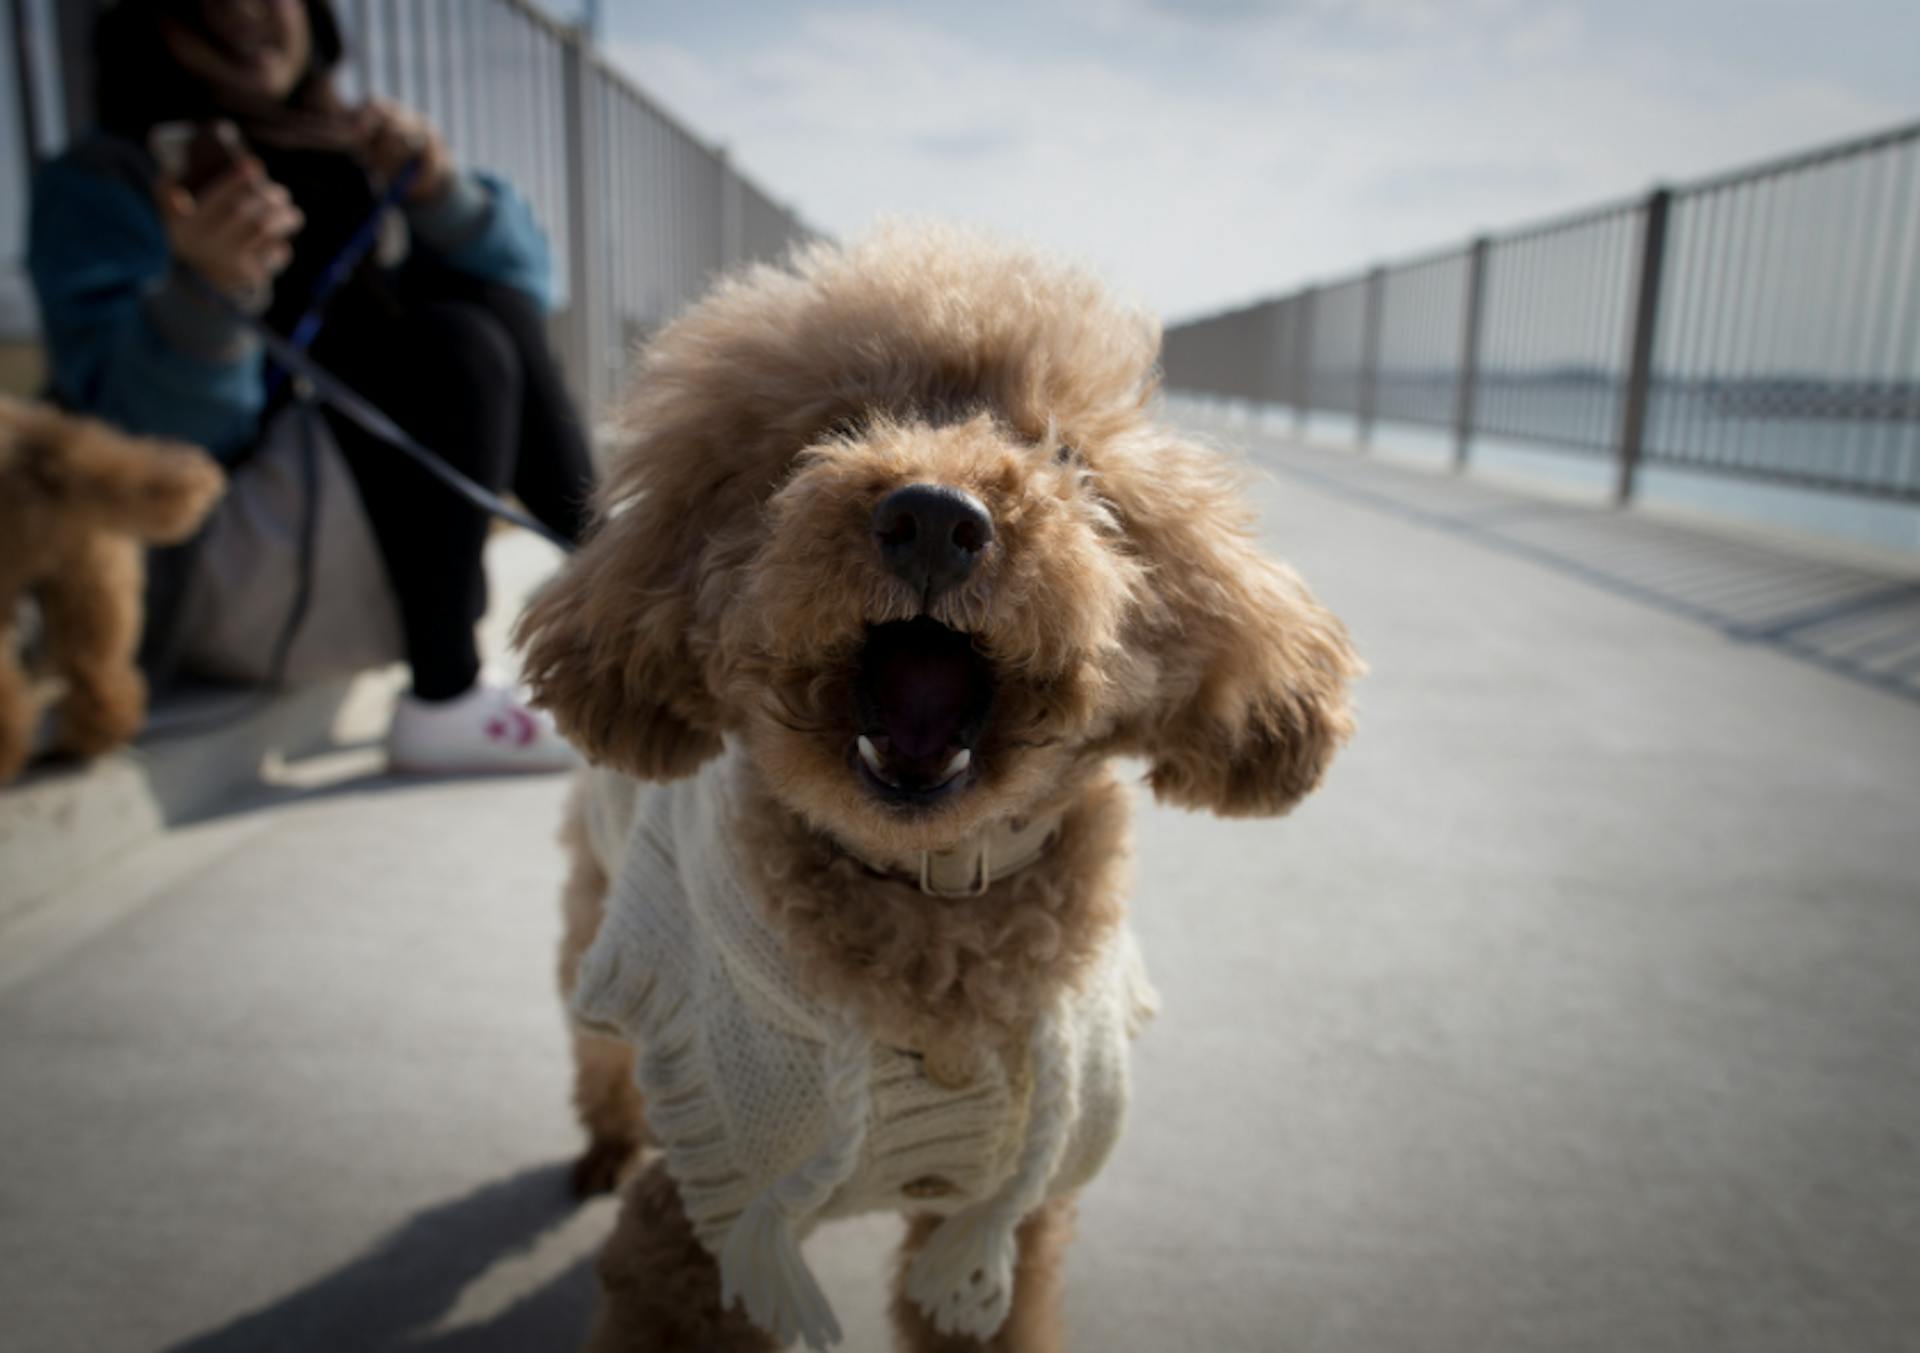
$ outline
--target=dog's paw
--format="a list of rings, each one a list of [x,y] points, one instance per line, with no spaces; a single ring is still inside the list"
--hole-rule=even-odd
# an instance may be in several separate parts
[[[624,1177],[629,1167],[640,1155],[641,1143],[623,1138],[595,1138],[573,1166],[571,1177],[572,1192],[575,1197],[583,1199],[615,1191]]]
[[[1011,1225],[988,1209],[964,1211],[946,1218],[908,1268],[904,1289],[940,1334],[984,1340],[993,1337],[1011,1310],[1014,1250]]]

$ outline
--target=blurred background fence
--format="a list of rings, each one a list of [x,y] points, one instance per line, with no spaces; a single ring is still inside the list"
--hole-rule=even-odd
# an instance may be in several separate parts
[[[343,93],[383,95],[428,113],[464,162],[499,172],[529,197],[553,245],[561,301],[554,317],[555,339],[586,408],[599,410],[615,387],[629,348],[701,293],[714,273],[751,259],[772,259],[811,234],[798,217],[732,168],[723,150],[709,146],[598,56],[580,31],[554,21],[524,0],[335,0],[351,52]],[[0,0],[7,14],[0,53],[11,89],[0,117],[0,340],[20,349],[34,340],[33,311],[22,268],[28,183],[35,158],[53,153],[91,123],[89,34],[100,0]]]
[[[1168,388],[1294,409],[1302,425],[1315,412],[1348,416],[1363,446],[1383,421],[1441,430],[1464,465],[1477,439],[1491,438],[1613,460],[1618,496],[1630,498],[1642,463],[1920,503],[1920,124],[1915,124],[1484,238],[1167,330],[1165,364]]]

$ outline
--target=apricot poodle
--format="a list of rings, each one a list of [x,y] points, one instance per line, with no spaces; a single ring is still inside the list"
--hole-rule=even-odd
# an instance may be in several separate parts
[[[141,631],[145,545],[183,540],[197,528],[223,489],[224,479],[216,463],[195,447],[129,436],[99,421],[69,416],[48,407],[0,396],[0,784],[15,777],[30,756],[45,685],[57,687],[57,750],[91,757],[129,740],[140,729],[146,710],[146,684],[133,662]],[[30,593],[40,605],[48,667],[41,682],[22,665],[15,622],[19,603]]]
[[[1128,1042],[1153,1000],[1126,924],[1130,807],[1112,760],[1143,757],[1160,800],[1230,815],[1281,814],[1315,786],[1352,727],[1346,689],[1360,669],[1341,624],[1255,543],[1230,463],[1156,421],[1158,326],[1075,268],[958,231],[902,226],[738,275],[658,335],[642,356],[592,535],[519,627],[533,691],[594,762],[573,802],[561,977],[576,1016],[576,1101],[591,1142],[575,1173],[582,1190],[611,1187],[631,1161],[638,1169],[602,1261],[593,1350],[751,1350],[836,1343],[841,1330],[797,1247],[819,1221],[879,1209],[908,1217],[892,1310],[901,1348],[1049,1350],[1062,1346],[1056,1295],[1074,1200],[1116,1142],[1126,1101]]]

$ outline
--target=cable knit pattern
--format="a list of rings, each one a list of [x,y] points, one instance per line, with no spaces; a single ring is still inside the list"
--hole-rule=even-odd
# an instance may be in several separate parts
[[[1035,1086],[1025,1143],[1014,1175],[996,1196],[951,1217],[929,1239],[906,1273],[905,1292],[919,1304],[940,1333],[987,1339],[999,1328],[1012,1306],[1015,1231],[1021,1220],[1046,1200],[1050,1183],[1061,1160],[1078,1110],[1070,1026],[1054,1011],[1036,1021],[1031,1048],[1035,1070]]]
[[[986,1338],[1003,1322],[1010,1302],[1016,1227],[1043,1201],[1078,1189],[1098,1171],[1117,1139],[1126,1102],[1126,1040],[1152,1006],[1136,950],[1124,926],[1082,990],[1063,992],[1057,1008],[1035,1021],[1025,1048],[956,1091],[934,1085],[913,1052],[875,1044],[867,1029],[799,989],[777,933],[747,888],[731,830],[741,755],[733,749],[690,780],[647,786],[603,770],[588,775],[589,840],[614,883],[602,929],[582,962],[573,1007],[583,1021],[634,1042],[650,1129],[661,1145],[695,1233],[720,1262],[724,1294],[774,1337],[825,1349],[840,1339],[840,1325],[796,1248],[813,1223],[881,1209],[946,1215],[908,1276],[908,1291],[940,1329]]]

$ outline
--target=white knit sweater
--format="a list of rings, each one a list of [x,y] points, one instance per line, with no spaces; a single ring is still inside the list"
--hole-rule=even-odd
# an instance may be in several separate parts
[[[1010,1305],[1015,1227],[1047,1198],[1075,1191],[1095,1175],[1117,1140],[1127,1096],[1127,1042],[1153,1006],[1131,933],[1120,927],[1087,982],[1036,1020],[1024,1056],[993,1063],[975,1083],[952,1091],[933,1084],[914,1054],[877,1044],[858,1022],[799,988],[779,936],[746,886],[731,830],[742,762],[733,749],[692,779],[655,787],[602,771],[590,772],[586,799],[590,841],[613,884],[604,922],[580,969],[573,1009],[583,1021],[632,1041],[648,1119],[697,1235],[720,1262],[724,1294],[776,1337],[822,1349],[839,1340],[839,1325],[798,1252],[797,1241],[817,1220],[879,1210],[933,1211],[946,1216],[908,1273],[907,1290],[940,1330],[986,1338],[999,1328]]]

